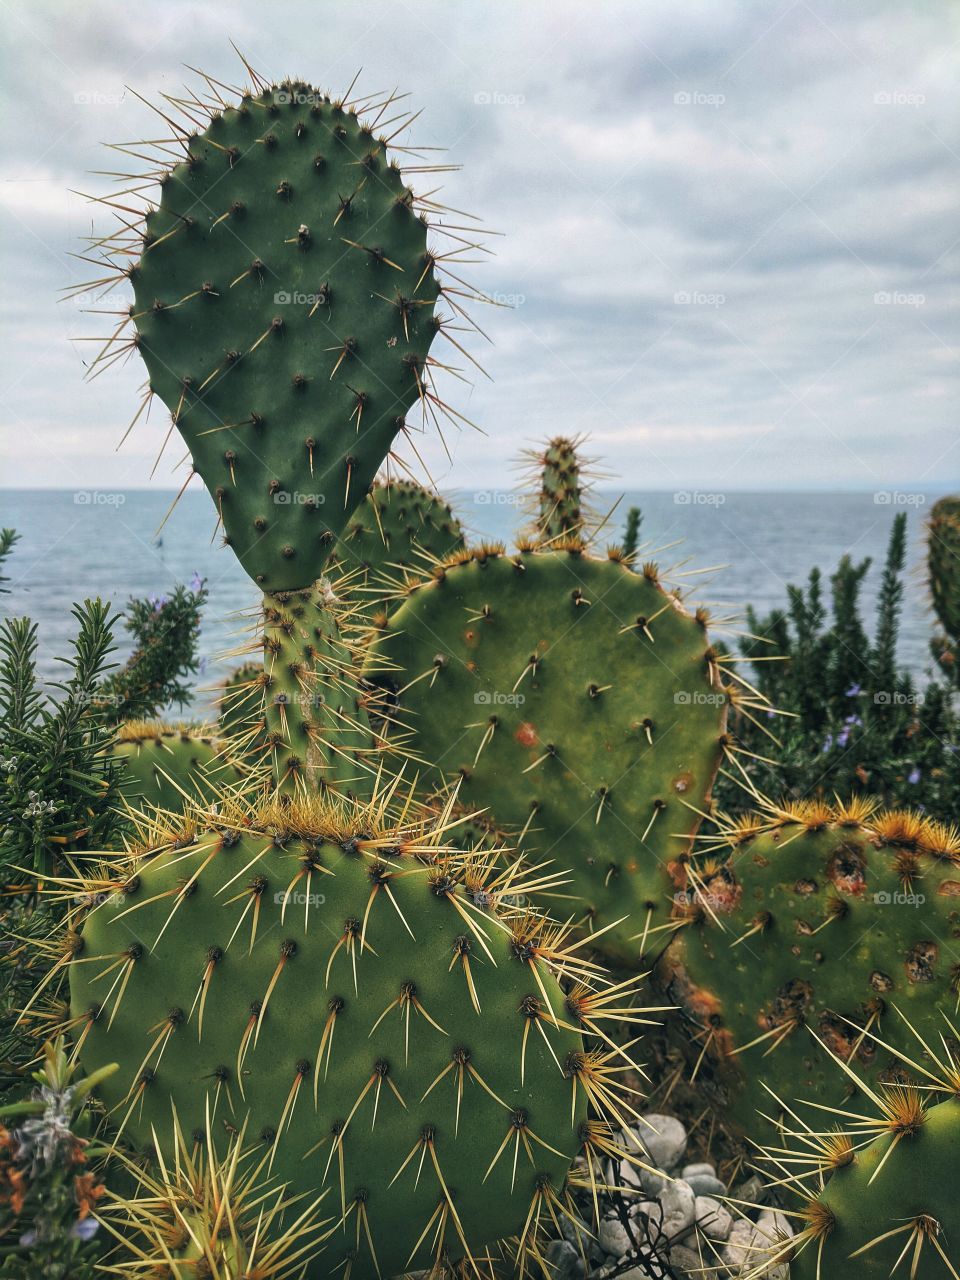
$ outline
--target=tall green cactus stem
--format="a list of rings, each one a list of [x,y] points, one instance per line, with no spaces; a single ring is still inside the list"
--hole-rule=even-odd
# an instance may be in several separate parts
[[[847,807],[807,804],[760,815],[730,826],[717,841],[720,860],[711,855],[689,862],[686,890],[678,896],[677,914],[686,924],[661,961],[659,977],[665,996],[687,1015],[682,1037],[695,1064],[698,1090],[713,1095],[731,1129],[752,1136],[768,1136],[770,1129],[757,1107],[775,1119],[769,1103],[761,1107],[755,1090],[759,1077],[788,1105],[799,1097],[833,1105],[843,1099],[845,1080],[807,1034],[808,1026],[841,1058],[850,1061],[869,1084],[913,1078],[907,1062],[917,1048],[915,1038],[889,1008],[896,1003],[919,1025],[932,1025],[941,1009],[954,1009],[960,987],[960,836],[956,831],[906,812],[871,814],[869,804],[854,802]],[[865,1035],[873,1030],[884,1045]]]
[[[459,778],[461,802],[480,810],[497,834],[572,874],[563,911],[577,912],[603,954],[627,964],[654,953],[670,929],[673,885],[668,869],[689,848],[724,750],[730,749],[724,730],[729,691],[707,638],[704,612],[692,617],[660,583],[654,564],[635,574],[619,558],[593,559],[575,538],[558,551],[527,545],[511,557],[499,545],[474,548],[452,557],[423,584],[413,585],[372,646],[366,669],[368,680],[381,686],[390,715],[409,734],[406,744],[414,756],[433,764],[424,776],[427,787],[439,788]]]
[[[570,537],[578,538],[585,543],[588,539],[585,527],[588,517],[586,498],[590,485],[585,476],[587,461],[579,455],[582,440],[558,436],[547,441],[541,449],[528,450],[524,455],[529,464],[529,480],[535,491],[536,515],[534,535],[544,546]]]
[[[138,809],[145,805],[181,812],[187,805],[207,802],[211,794],[244,784],[249,771],[237,758],[229,743],[220,738],[214,730],[186,725],[177,726],[155,721],[132,721],[119,726],[116,741],[107,749],[110,759],[123,765],[120,783],[122,794],[133,808]]]
[[[595,1155],[604,1121],[586,1119],[587,1098],[622,1122],[635,1114],[623,1076],[628,1054],[594,1036],[603,1017],[638,1017],[634,990],[606,987],[598,967],[580,961],[564,929],[502,907],[530,890],[521,871],[449,848],[447,816],[394,826],[385,817],[386,801],[366,808],[314,797],[272,798],[255,810],[225,803],[213,817],[158,827],[132,856],[85,885],[81,940],[68,964],[77,1052],[89,1069],[116,1060],[121,1070],[101,1087],[113,1125],[137,1146],[175,1149],[174,1112],[185,1132],[220,1147],[225,1135],[242,1129],[263,1155],[265,1171],[311,1203],[324,1189],[335,1227],[322,1262],[311,1263],[308,1275],[390,1276],[470,1254],[500,1237],[519,1236],[520,1274],[540,1223],[573,1210],[565,1182],[574,1155]],[[576,984],[563,994],[557,974]]]
[[[315,589],[264,595],[263,632],[262,719],[247,731],[269,753],[277,786],[284,791],[326,789],[329,785],[352,796],[370,798],[375,781],[377,750],[357,681],[358,659],[350,645],[342,638],[337,603],[331,587],[325,582]]]
[[[331,560],[331,567],[351,575],[350,591],[362,614],[373,620],[384,617],[394,604],[398,587],[428,576],[433,566],[464,545],[463,530],[450,505],[435,493],[411,481],[388,480],[375,486],[352,516]]]
[[[928,581],[931,598],[943,632],[934,636],[931,642],[931,653],[940,670],[956,685],[960,688],[960,497],[949,496],[941,499],[934,505],[928,524]]]

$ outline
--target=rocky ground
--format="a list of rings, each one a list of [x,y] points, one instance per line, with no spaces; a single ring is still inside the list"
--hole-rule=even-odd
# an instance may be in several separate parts
[[[623,1146],[659,1172],[648,1172],[625,1159],[609,1168],[607,1182],[619,1190],[601,1195],[602,1226],[592,1239],[586,1228],[578,1241],[573,1223],[563,1222],[564,1238],[551,1241],[545,1252],[558,1280],[641,1280],[645,1278],[719,1280],[745,1276],[759,1266],[765,1250],[775,1248],[794,1232],[787,1218],[765,1199],[762,1181],[754,1175],[728,1188],[709,1162],[689,1162],[687,1128],[673,1116],[651,1113],[632,1131],[643,1150],[637,1150],[627,1135],[621,1135]],[[789,1280],[789,1264],[780,1262],[763,1272],[767,1280]],[[585,1223],[593,1215],[590,1192],[577,1192]]]

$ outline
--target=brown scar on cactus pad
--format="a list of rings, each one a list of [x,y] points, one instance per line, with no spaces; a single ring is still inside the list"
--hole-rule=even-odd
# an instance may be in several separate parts
[[[674,909],[682,927],[658,966],[661,991],[685,1011],[687,1048],[695,1079],[722,1099],[725,1118],[744,1134],[764,1131],[753,1081],[759,1078],[784,1102],[800,1097],[836,1104],[850,1083],[832,1070],[807,1033],[808,1027],[840,1058],[853,1064],[869,1084],[910,1079],[914,1039],[890,1009],[897,1004],[921,1023],[957,1006],[960,987],[960,832],[910,812],[877,812],[869,801],[856,801],[847,806],[812,803],[770,808],[738,823],[728,823],[704,842],[710,846],[686,865],[687,888]]]

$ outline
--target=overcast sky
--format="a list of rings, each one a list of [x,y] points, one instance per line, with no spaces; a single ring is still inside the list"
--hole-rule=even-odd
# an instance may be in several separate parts
[[[522,443],[556,432],[586,432],[618,482],[638,488],[929,488],[956,484],[960,474],[957,422],[957,313],[960,15],[954,2],[747,2],[534,0],[325,2],[170,0],[160,6],[101,0],[0,0],[6,55],[0,219],[3,255],[2,482],[11,486],[143,486],[166,426],[159,412],[115,453],[144,375],[137,362],[84,384],[91,345],[72,340],[100,329],[57,291],[84,279],[79,239],[109,221],[70,190],[104,191],[106,182],[89,171],[119,167],[99,142],[158,136],[156,117],[130,93],[178,92],[189,62],[233,83],[243,78],[231,37],[265,76],[294,75],[342,91],[362,66],[362,88],[407,90],[422,113],[410,136],[423,145],[446,146],[463,171],[443,176],[448,203],[477,213],[496,232],[496,256],[472,270],[475,284],[513,306],[486,309],[481,321],[495,343],[482,352],[489,375],[457,402],[488,434],[451,435],[452,467],[434,441],[426,449],[435,479],[452,487],[508,484],[508,464]],[[166,462],[154,483],[180,487]]]

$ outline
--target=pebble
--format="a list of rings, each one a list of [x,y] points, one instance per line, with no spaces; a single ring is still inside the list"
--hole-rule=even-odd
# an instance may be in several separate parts
[[[705,1258],[701,1258],[700,1254],[685,1246],[679,1245],[671,1249],[669,1257],[671,1266],[679,1276],[687,1275],[694,1276],[699,1280],[716,1280],[717,1272],[714,1268],[708,1265]]]
[[[675,1180],[664,1188],[658,1197],[662,1213],[662,1231],[669,1241],[682,1239],[693,1227],[695,1219],[695,1193],[689,1184],[682,1180]]]
[[[726,1241],[729,1237],[733,1223],[733,1217],[729,1210],[717,1200],[709,1196],[697,1195],[695,1203],[695,1215],[698,1226],[710,1240],[721,1241]]]
[[[583,1280],[586,1273],[583,1259],[577,1249],[568,1240],[556,1239],[549,1243],[545,1252],[545,1256],[550,1268],[550,1273],[554,1280]]]
[[[630,1235],[619,1218],[602,1219],[597,1236],[600,1248],[606,1255],[618,1258],[628,1256],[633,1252],[635,1247]]]
[[[681,1176],[684,1180],[688,1180],[692,1177],[702,1175],[716,1176],[716,1170],[713,1164],[703,1162],[699,1163],[688,1164],[681,1169]]]
[[[761,1250],[775,1250],[778,1239],[777,1231],[782,1228],[784,1235],[792,1235],[792,1231],[783,1215],[775,1211],[764,1213],[756,1223],[748,1219],[740,1219],[733,1223],[728,1242],[722,1251],[721,1258],[735,1277],[753,1272],[761,1262]],[[768,1280],[789,1280],[789,1262],[782,1262],[760,1273]]]
[[[727,1191],[726,1185],[714,1175],[702,1174],[695,1174],[688,1177],[684,1175],[685,1179],[694,1190],[697,1195],[706,1196],[726,1195]]]
[[[687,1133],[681,1122],[674,1117],[655,1113],[650,1113],[643,1117],[645,1123],[637,1127],[637,1132],[651,1158],[651,1162],[661,1169],[669,1171],[676,1166],[684,1152],[687,1144]]]

